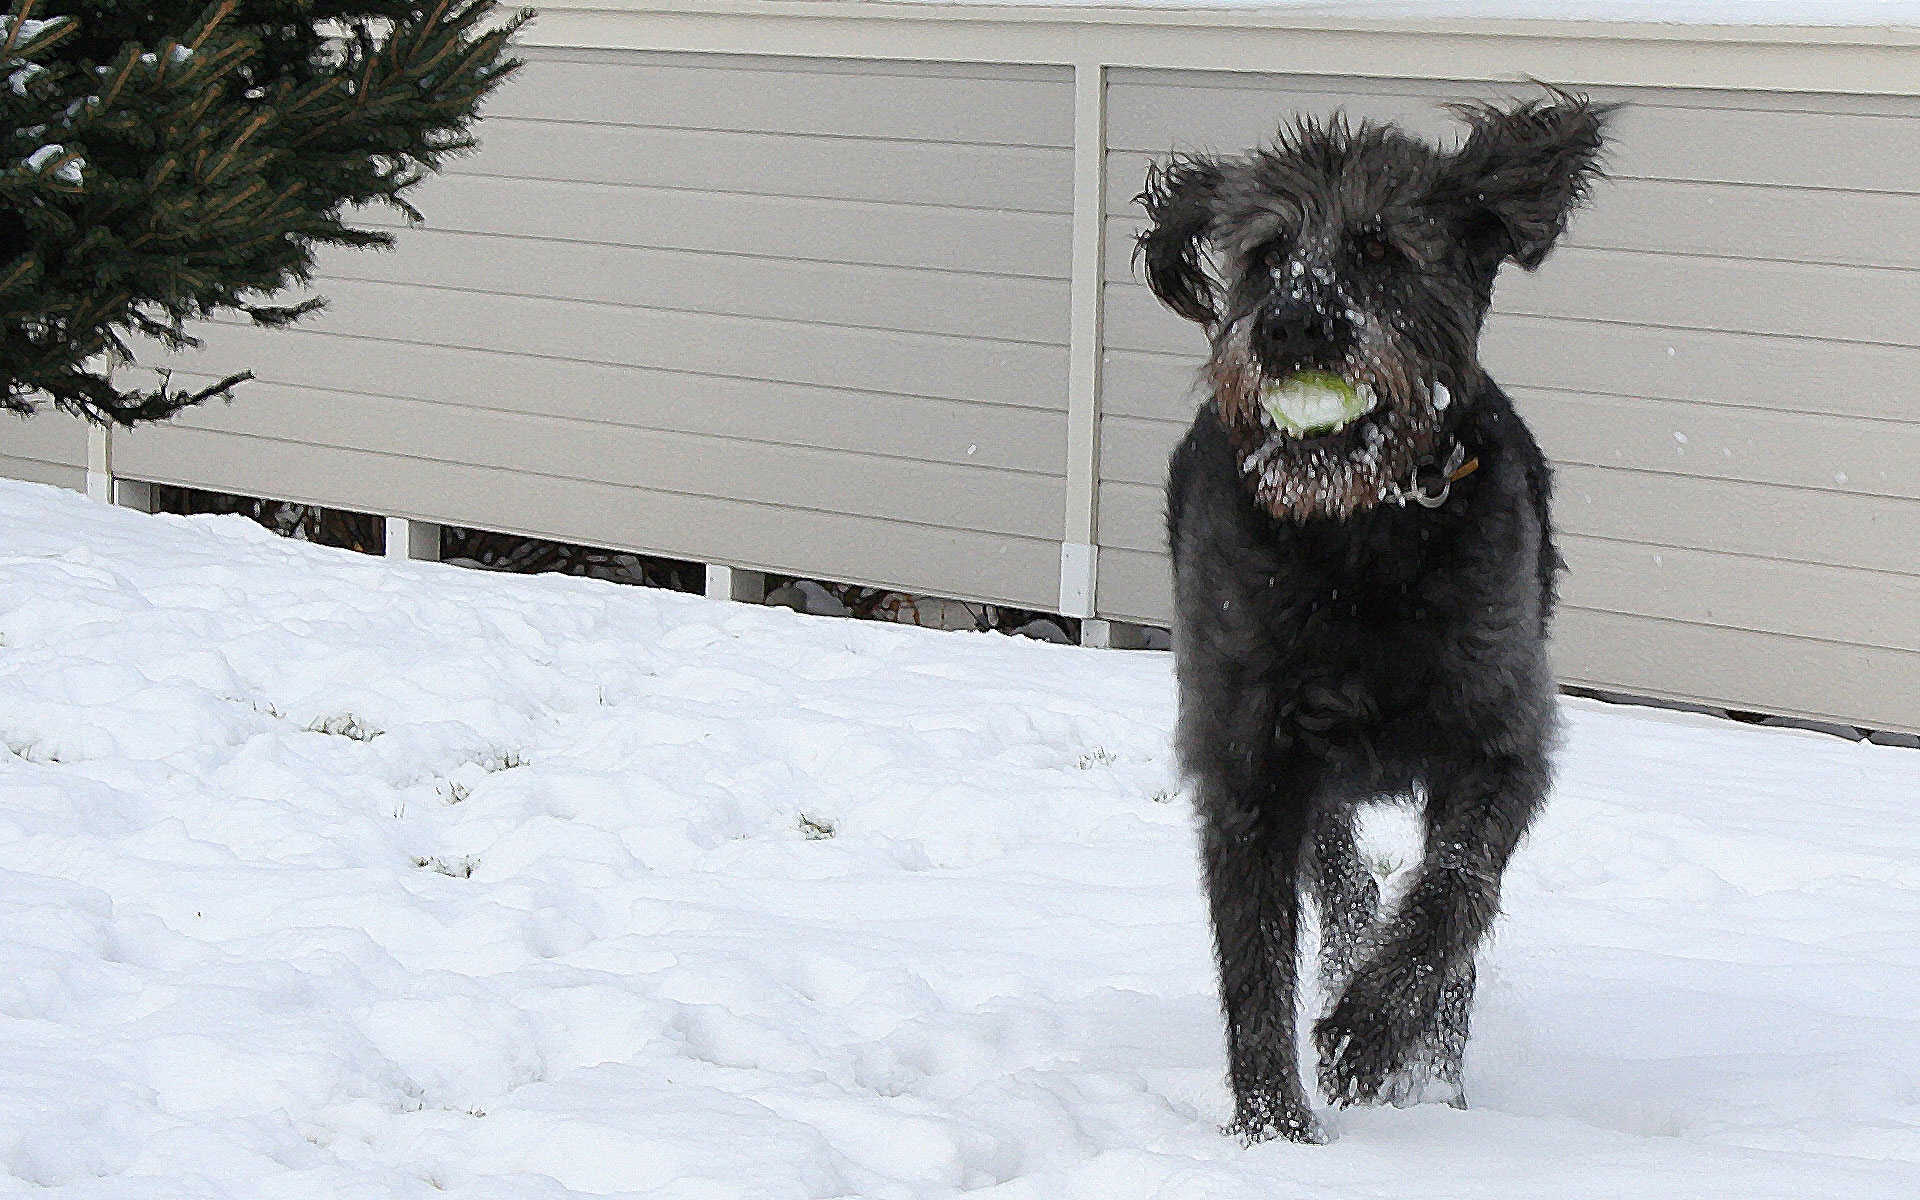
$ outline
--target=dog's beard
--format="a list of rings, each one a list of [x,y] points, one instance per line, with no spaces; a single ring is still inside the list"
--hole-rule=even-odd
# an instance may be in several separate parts
[[[1250,346],[1251,320],[1243,319],[1228,325],[1215,340],[1208,368],[1215,408],[1233,443],[1243,477],[1259,505],[1279,519],[1352,516],[1381,504],[1439,444],[1443,417],[1432,382],[1395,335],[1370,322],[1355,347],[1338,363],[1321,364],[1355,386],[1369,386],[1378,398],[1377,408],[1335,433],[1320,437],[1294,437],[1283,433],[1261,400],[1263,387],[1281,381],[1264,374]]]

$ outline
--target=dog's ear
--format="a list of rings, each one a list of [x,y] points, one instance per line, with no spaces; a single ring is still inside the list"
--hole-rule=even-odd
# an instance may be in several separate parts
[[[1496,241],[1493,250],[1531,272],[1544,261],[1600,171],[1599,165],[1607,122],[1620,105],[1595,102],[1570,92],[1550,87],[1548,96],[1505,108],[1477,103],[1448,106],[1471,127],[1468,137],[1446,166],[1435,197],[1478,218],[1477,226]]]
[[[1163,303],[1183,317],[1209,327],[1216,321],[1215,285],[1205,266],[1206,243],[1216,219],[1216,204],[1225,173],[1217,162],[1198,156],[1176,155],[1165,162],[1149,166],[1145,188],[1134,200],[1145,208],[1151,225],[1137,237],[1134,262],[1144,265],[1148,286]]]

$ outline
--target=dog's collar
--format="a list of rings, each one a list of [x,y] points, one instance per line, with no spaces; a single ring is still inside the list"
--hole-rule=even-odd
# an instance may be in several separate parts
[[[1427,509],[1439,508],[1448,500],[1452,485],[1472,474],[1480,466],[1478,457],[1468,457],[1464,444],[1456,440],[1444,461],[1434,455],[1423,456],[1410,473],[1404,485],[1398,482],[1391,484],[1385,500],[1403,508],[1410,500]]]

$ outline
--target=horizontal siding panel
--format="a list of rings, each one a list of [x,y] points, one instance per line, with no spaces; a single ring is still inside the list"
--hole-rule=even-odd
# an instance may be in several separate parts
[[[1055,475],[1064,474],[1065,413],[814,386],[534,357],[494,351],[366,340],[345,341],[298,328],[271,331],[227,324],[207,330],[206,349],[154,357],[148,365],[168,365],[184,378],[214,379],[251,369],[262,381],[316,389],[315,405],[326,404],[326,392],[340,391],[663,430]],[[235,405],[248,404],[251,384],[237,388]]]
[[[1571,567],[1562,582],[1563,611],[1586,610],[1800,638],[1831,639],[1835,628],[1845,629],[1853,642],[1886,649],[1920,654],[1920,579],[1564,535],[1559,544]],[[1169,561],[1161,545],[1103,545],[1101,610],[1162,623],[1170,617]],[[1104,590],[1109,581],[1120,590],[1110,597]],[[1109,510],[1103,506],[1103,530]],[[1128,513],[1136,522],[1144,513]],[[1920,673],[1911,683],[1920,689]]]
[[[1920,576],[1872,572],[1570,535],[1560,537],[1558,545],[1569,566],[1561,591],[1566,602],[1577,607],[1829,640],[1842,632],[1848,641],[1920,653]]]
[[[1164,307],[1145,286],[1127,282],[1107,282],[1103,288],[1103,308],[1107,346],[1116,349],[1188,355],[1198,359],[1207,353],[1206,337],[1199,326],[1178,317]]]
[[[1837,628],[1851,641],[1920,653],[1920,576],[1900,575],[1563,534],[1557,544],[1570,565],[1560,587],[1564,603],[1586,608],[1805,637],[1832,638]],[[1101,490],[1100,524],[1103,557],[1112,548],[1164,558],[1164,507],[1159,489],[1135,484],[1105,484]]]
[[[0,412],[0,456],[74,467],[84,470],[88,461],[88,430],[85,422],[49,405],[32,416],[24,418],[12,413]]]
[[[710,190],[744,193],[1055,212],[1071,211],[1071,157],[1060,149],[663,129],[578,123],[560,127],[545,122],[495,121],[481,128],[479,153],[445,167],[447,174]],[[418,203],[425,213],[432,193],[424,187]]]
[[[1601,182],[1559,243],[1563,247],[1635,250],[1767,260],[1920,269],[1920,194],[1890,194],[1747,186],[1679,181],[1617,179]],[[1107,271],[1120,278],[1131,274],[1133,236],[1145,223],[1133,197],[1140,192],[1150,155],[1112,154],[1108,169]]]
[[[1564,531],[1598,537],[1916,575],[1920,575],[1920,502],[1744,482],[1562,463],[1556,467],[1555,520]],[[1160,487],[1165,479],[1167,458],[1184,429],[1179,424],[1109,416],[1102,421],[1102,480]]]
[[[1920,100],[1888,114],[1799,111],[1819,103],[1776,92],[1741,96],[1738,107],[1695,107],[1662,102],[1662,96],[1627,89],[1587,89],[1598,98],[1632,101],[1616,118],[1608,169],[1613,176],[1920,193]],[[1353,118],[1397,122],[1414,134],[1443,145],[1456,145],[1461,125],[1435,106],[1441,99],[1506,97],[1531,91],[1508,83],[1445,85],[1418,80],[1419,94],[1390,93],[1372,81],[1284,77],[1278,81],[1289,90],[1268,90],[1263,77],[1249,76],[1227,87],[1169,73],[1153,85],[1117,79],[1108,91],[1111,148],[1159,153],[1175,148],[1200,148],[1235,153],[1270,140],[1281,121],[1299,113],[1324,114],[1342,108]]]
[[[1255,87],[1272,92],[1307,92],[1335,98],[1365,93],[1386,97],[1410,97],[1419,103],[1436,104],[1456,99],[1483,100],[1491,96],[1533,94],[1525,83],[1425,79],[1379,75],[1348,75],[1268,72],[1255,74],[1232,70],[1213,71],[1146,67],[1119,67],[1108,74],[1115,86],[1167,85],[1232,89]],[[1920,102],[1911,97],[1873,93],[1771,92],[1748,89],[1660,86],[1606,86],[1588,89],[1595,98],[1605,100],[1631,99],[1637,103],[1681,108],[1746,109],[1755,107],[1813,113],[1900,115],[1920,109]]]
[[[1625,692],[1830,720],[1890,730],[1920,731],[1920,656],[1910,652],[1567,607],[1556,618],[1553,657],[1561,681]]]
[[[1516,389],[1514,400],[1550,457],[1564,462],[1916,499],[1920,499],[1920,424],[1774,412],[1673,401]]]
[[[1066,345],[1069,285],[1060,281],[938,271],[488,237],[420,230],[407,232],[390,253],[339,250],[321,258],[322,290],[334,279],[453,288],[507,295],[541,297],[918,332],[995,338]]]
[[[1552,655],[1560,681],[1625,692],[1804,716],[1893,730],[1920,731],[1920,653],[1691,623],[1650,616],[1614,613],[1563,605],[1555,619]],[[1171,621],[1171,586],[1165,555],[1103,549],[1099,561],[1099,606],[1102,617],[1160,625]]]
[[[1176,148],[1235,154],[1271,141],[1283,122],[1301,114],[1322,116],[1340,110],[1356,121],[1396,122],[1413,134],[1435,141],[1452,141],[1462,126],[1437,106],[1447,99],[1478,99],[1513,91],[1510,85],[1448,85],[1430,81],[1407,81],[1416,90],[1395,92],[1373,80],[1292,75],[1284,76],[1250,75],[1229,77],[1158,71],[1150,83],[1116,73],[1108,89],[1109,148],[1158,154]]]
[[[1609,160],[1609,171],[1616,176],[1698,180],[1892,192],[1920,192],[1920,101],[1909,102],[1903,114],[1848,114],[1784,111],[1793,101],[1764,93],[1749,110],[1647,106],[1624,109],[1617,123],[1618,147]]]
[[[915,71],[913,64],[890,64],[889,74],[844,70],[845,64],[787,58],[733,59],[629,53],[557,61],[523,50],[527,63],[509,85],[487,101],[487,119],[514,118],[792,134],[825,134],[991,144],[1065,147],[1071,144],[1073,95],[1070,72],[1056,68],[970,71],[967,75]]]
[[[1509,269],[1501,274],[1495,293],[1495,313],[1686,329],[1845,340],[1908,346],[1920,345],[1920,328],[1911,307],[1920,288],[1920,272],[1568,249],[1558,253],[1545,270],[1535,276]],[[1177,353],[1204,353],[1204,338],[1198,327],[1167,312],[1144,285],[1112,281],[1104,290],[1111,347]]]
[[[318,404],[310,391],[273,384],[254,384],[243,403],[189,409],[174,420],[175,427],[302,442],[307,445],[388,453],[423,459],[666,491],[1041,538],[1058,535],[1064,518],[1061,480],[1045,476],[674,433],[558,418],[332,392]]]
[[[1711,332],[1643,329],[1548,318],[1501,316],[1491,320],[1481,343],[1482,359],[1490,373],[1513,394],[1545,389],[1654,400],[1688,400],[1765,410],[1920,423],[1920,350]],[[1104,413],[1186,421],[1204,393],[1198,378],[1204,343],[1183,354],[1110,350],[1104,358],[1102,406]]]
[[[1920,576],[1920,502],[1679,476],[1661,476],[1578,465],[1561,465],[1556,471],[1555,521],[1568,533]]]
[[[1920,195],[1760,187],[1683,181],[1618,179],[1596,187],[1591,204],[1577,216],[1562,245],[1879,267],[1920,268]]]
[[[1190,420],[1207,393],[1200,372],[1203,362],[1200,353],[1185,355],[1109,350],[1103,356],[1101,410],[1105,417],[1136,417],[1185,423]]]
[[[1103,546],[1098,556],[1096,601],[1099,617],[1159,626],[1170,625],[1172,611],[1169,561],[1165,553],[1147,553]]]
[[[1165,491],[1162,485],[1109,481],[1101,482],[1098,493],[1098,540],[1103,549],[1108,547],[1162,554],[1167,548]]]
[[[1892,269],[1704,258],[1635,252],[1568,248],[1557,251],[1549,268],[1535,274],[1510,269],[1502,272],[1495,289],[1494,310],[1519,315],[1567,317],[1623,323],[1860,341],[1909,346],[1920,345],[1920,322],[1914,314],[1915,297],[1920,294],[1920,273]]]
[[[1186,431],[1187,422],[1172,422],[1108,415],[1102,417],[1100,443],[1102,480],[1161,485],[1166,479],[1169,457]]]
[[[86,470],[81,467],[0,453],[0,478],[43,484],[84,492],[86,486]]]
[[[1570,567],[1561,591],[1568,604],[1800,636],[1833,638],[1839,629],[1852,641],[1920,652],[1920,577],[1640,543],[1562,532],[1558,544]],[[1165,551],[1164,504],[1160,487],[1108,482],[1100,490],[1099,527],[1102,546],[1158,555]]]
[[[116,454],[127,477],[390,514],[562,540],[984,601],[1043,608],[1057,603],[1058,542],[921,526],[735,500],[671,494],[632,487],[447,463],[182,428],[140,430],[116,442]]]
[[[1641,328],[1506,314],[1490,321],[1481,343],[1482,359],[1491,373],[1510,389],[1529,387],[1666,399],[1686,399],[1780,410],[1911,421],[1920,420],[1920,349],[1839,343],[1722,332]]]
[[[511,352],[579,360],[1052,409],[1064,409],[1067,367],[1065,349],[1002,342],[532,298],[508,297],[336,280],[325,289],[330,306],[304,320],[305,329],[346,336]]]
[[[1532,387],[1664,399],[1686,399],[1779,410],[1920,422],[1920,349],[1714,331],[1632,327],[1550,317],[1501,314],[1490,319],[1481,344],[1482,359],[1491,374],[1510,390]],[[1103,380],[1103,410],[1131,415],[1180,416],[1191,413],[1195,374],[1206,349],[1201,331],[1162,309],[1145,293],[1164,340],[1182,343],[1175,352],[1109,350]]]
[[[722,252],[821,261],[932,268],[1067,279],[1071,253],[1070,217],[1063,215],[570,183],[442,174],[425,184],[413,197],[425,217],[424,226],[409,226],[400,214],[378,207],[355,212],[355,224],[397,231],[421,228],[611,245]]]

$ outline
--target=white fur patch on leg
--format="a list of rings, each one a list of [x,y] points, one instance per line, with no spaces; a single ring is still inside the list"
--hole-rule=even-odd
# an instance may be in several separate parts
[[[1414,880],[1425,853],[1424,795],[1387,797],[1358,807],[1354,815],[1354,837],[1360,858],[1374,878],[1380,890],[1382,919],[1394,913]]]

